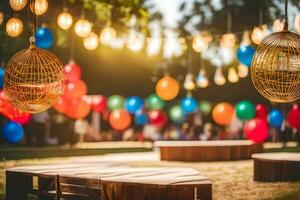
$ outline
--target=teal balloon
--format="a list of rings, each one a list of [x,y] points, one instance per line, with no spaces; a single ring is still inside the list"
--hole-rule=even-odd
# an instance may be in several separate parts
[[[114,95],[110,97],[109,96],[108,103],[108,107],[110,111],[113,111],[119,109],[123,109],[124,107],[124,103],[125,101],[123,97],[119,95]]]
[[[268,120],[270,125],[277,128],[281,127],[282,124],[284,120],[284,115],[281,111],[277,109],[273,109],[269,114],[268,116]]]
[[[3,137],[7,142],[12,143],[17,143],[21,142],[24,136],[24,131],[22,126],[18,123],[11,121],[10,121],[3,125],[2,132]]]
[[[206,115],[210,114],[210,113],[212,109],[212,104],[210,102],[206,101],[200,101],[199,106],[199,108],[201,112],[202,113]]]
[[[38,48],[48,49],[52,47],[54,42],[53,35],[51,31],[47,28],[42,27],[38,29],[35,34],[35,39],[36,39],[35,43]]]
[[[136,96],[130,96],[132,97],[128,97],[125,102],[125,108],[128,112],[133,113],[137,112],[138,110],[142,109],[143,105],[144,104],[143,99],[140,98]]]
[[[155,94],[151,94],[146,100],[146,108],[149,110],[160,110],[164,108],[165,104],[166,104],[164,100],[163,100]]]
[[[170,109],[169,114],[170,119],[175,123],[179,124],[184,122],[185,120],[185,113],[181,107],[177,105],[175,106],[174,106]]]
[[[136,125],[146,125],[149,121],[148,116],[147,114],[142,111],[144,110],[137,110],[139,111],[135,112],[134,117],[134,121]]]
[[[256,109],[254,104],[247,100],[239,102],[236,106],[236,115],[239,119],[243,121],[253,119],[255,117],[256,113]]]
[[[249,45],[247,46],[246,46],[243,45],[238,48],[237,55],[238,61],[248,67],[250,67],[252,62],[253,57],[255,53],[255,48]]]
[[[182,108],[185,113],[192,113],[196,111],[198,106],[197,102],[194,98],[190,97],[186,97],[182,99],[180,104]]]

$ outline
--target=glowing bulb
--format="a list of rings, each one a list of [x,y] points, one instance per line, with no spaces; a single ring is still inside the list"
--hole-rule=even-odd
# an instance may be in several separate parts
[[[98,47],[99,43],[99,40],[97,34],[93,32],[92,32],[85,38],[84,39],[83,43],[85,48],[88,50],[94,50]]]
[[[197,81],[196,79],[198,87],[202,88],[206,88],[209,84],[209,82],[206,76],[206,74],[204,70],[202,68],[199,72],[198,76],[197,77]]]
[[[185,38],[183,37],[181,37],[178,39],[182,50],[184,51],[188,49],[187,43]]]
[[[212,40],[211,36],[202,34],[200,34],[195,37],[194,37],[193,41],[192,46],[195,51],[200,53],[201,52],[205,52],[203,51],[207,50],[209,44]]]
[[[272,28],[273,32],[279,32],[283,30],[284,26],[284,24],[281,20],[277,19],[273,22],[273,24]]]
[[[192,73],[188,73],[185,78],[184,85],[183,85],[186,90],[190,91],[194,89],[195,89],[196,85],[194,81],[194,77]]]
[[[4,16],[3,12],[0,12],[0,24],[1,26],[4,20]]]
[[[300,13],[298,13],[295,18],[294,25],[295,30],[300,34]]]
[[[234,83],[238,82],[239,78],[237,73],[235,69],[236,68],[230,67],[232,68],[229,68],[228,74],[228,78],[229,82]]]
[[[113,43],[114,41],[115,39],[116,41],[117,34],[114,28],[110,27],[111,26],[107,26],[104,28],[103,29],[100,34],[100,42],[105,45],[109,45]]]
[[[219,86],[221,86],[225,84],[226,82],[226,80],[224,76],[221,68],[217,68],[215,73],[214,80],[215,84]]]
[[[226,34],[224,34],[221,39],[220,44],[223,47],[228,48],[232,48],[234,47],[236,42],[236,38],[234,34],[230,33]]]
[[[243,34],[243,38],[241,44],[241,46],[247,46],[251,45],[251,42],[250,35],[249,31],[245,31]]]
[[[249,68],[246,66],[242,64],[239,64],[238,67],[238,75],[240,78],[244,78],[248,76],[249,72]]]
[[[81,19],[79,19],[76,23],[74,27],[75,31],[76,34],[80,37],[86,37],[91,33],[92,25],[89,21],[83,18]]]
[[[34,14],[38,15],[42,15],[46,13],[48,9],[48,0],[35,0],[34,4],[34,8],[32,7],[31,6],[31,10]]]
[[[153,56],[158,54],[160,52],[162,44],[161,38],[147,38],[147,53],[149,56]]]
[[[16,37],[20,35],[22,33],[23,29],[23,22],[18,18],[12,17],[14,18],[9,19],[7,22],[6,26],[6,30],[7,34],[11,37]]]
[[[127,41],[127,48],[131,50],[132,51],[137,52],[141,50],[143,48],[144,44],[144,39],[145,41],[143,34],[139,33],[135,31],[131,31],[131,34],[130,32],[129,37]]]
[[[10,3],[10,7],[15,11],[20,11],[25,8],[26,4],[27,4],[27,0],[10,0],[9,3]]]
[[[66,11],[68,10],[64,10],[62,13],[61,12],[57,18],[57,23],[60,28],[64,30],[68,30],[72,25],[73,21],[73,19],[72,15],[68,12]]]
[[[260,27],[256,27],[254,28],[252,33],[251,36],[252,41],[256,44],[259,45],[261,42],[269,33],[267,26],[268,25],[264,25]]]

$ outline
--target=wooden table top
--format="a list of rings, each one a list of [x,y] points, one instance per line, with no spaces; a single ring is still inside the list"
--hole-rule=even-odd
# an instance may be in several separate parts
[[[255,143],[249,140],[217,140],[215,141],[158,141],[154,143],[155,146],[160,147],[189,147],[206,146],[240,146],[251,145]]]
[[[291,161],[300,162],[300,153],[292,153],[284,152],[281,152],[277,153],[265,153],[253,154],[252,157],[254,159],[266,160],[281,161]]]

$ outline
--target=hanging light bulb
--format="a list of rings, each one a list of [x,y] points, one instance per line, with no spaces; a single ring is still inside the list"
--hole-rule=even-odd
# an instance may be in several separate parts
[[[241,41],[241,46],[247,46],[251,45],[251,42],[250,35],[249,31],[244,31],[243,36],[242,43]]]
[[[1,26],[4,20],[4,16],[3,12],[0,12],[0,24]]]
[[[252,32],[251,37],[252,40],[255,44],[259,45],[261,42],[269,33],[267,25],[263,25],[260,27],[255,27]]]
[[[83,38],[88,36],[91,33],[92,25],[90,22],[82,17],[82,18],[77,21],[74,27],[75,32],[79,37],[83,37]]]
[[[194,37],[193,41],[192,46],[195,51],[200,53],[201,51],[201,53],[205,51],[206,50],[207,50],[209,44],[212,40],[212,37],[210,35],[206,34],[200,34],[195,37]]]
[[[188,49],[188,46],[185,38],[183,37],[181,37],[177,40],[179,40],[179,44],[180,44],[182,50],[184,51]]]
[[[112,44],[114,41],[115,39],[116,41],[117,34],[115,30],[115,29],[110,26],[105,26],[107,27],[103,28],[100,34],[100,40],[101,44],[108,45]]]
[[[73,21],[73,17],[72,16],[67,10],[68,9],[64,9],[62,13],[61,12],[57,18],[57,23],[60,28],[64,30],[68,30],[72,25]]]
[[[25,8],[26,4],[27,4],[27,0],[10,0],[9,3],[10,3],[10,7],[15,11],[20,11]]]
[[[300,13],[298,13],[295,18],[294,25],[295,30],[300,34]]]
[[[151,38],[147,38],[147,55],[152,56],[156,55],[160,52],[162,44],[161,38],[153,38],[149,37]]]
[[[192,73],[188,73],[185,78],[184,85],[183,85],[186,90],[190,91],[195,89],[196,85],[194,81],[194,77]]]
[[[196,80],[198,87],[202,88],[206,88],[209,84],[209,82],[206,76],[205,70],[201,69],[200,70]]]
[[[23,29],[23,22],[18,18],[15,17],[11,18],[7,21],[6,26],[6,30],[7,34],[11,37],[17,37],[22,33]]]
[[[139,33],[134,30],[130,32],[127,42],[127,48],[131,50],[132,51],[137,52],[141,50],[143,48],[144,44],[144,39],[145,41],[143,34]]]
[[[94,50],[98,47],[99,43],[99,40],[97,34],[93,32],[92,32],[85,38],[84,39],[83,43],[85,48],[88,50]]]
[[[273,24],[272,28],[273,32],[279,32],[283,30],[284,24],[281,20],[277,19],[273,22]]]
[[[226,82],[226,80],[223,74],[222,69],[223,68],[217,68],[215,73],[214,80],[215,84],[219,86],[221,86],[225,84]]]
[[[244,78],[248,76],[249,72],[249,67],[246,66],[240,63],[238,66],[238,75],[240,78]]]
[[[34,6],[35,7],[31,6],[31,10],[34,14],[38,15],[42,15],[46,13],[48,9],[48,0],[35,0],[34,2]]]
[[[221,39],[220,44],[221,47],[229,48],[233,48],[234,47],[236,42],[236,38],[234,34],[230,33],[226,34],[224,34]]]
[[[228,74],[228,78],[229,82],[234,83],[238,82],[239,78],[237,73],[235,69],[236,68],[231,67],[230,69],[229,67]]]

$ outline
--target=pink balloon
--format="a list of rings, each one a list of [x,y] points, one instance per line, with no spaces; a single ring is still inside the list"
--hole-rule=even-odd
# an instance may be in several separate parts
[[[78,81],[69,82],[67,83],[64,95],[68,98],[77,98],[81,97],[87,93],[87,87],[84,81],[80,80],[76,80]]]
[[[297,104],[294,104],[293,108],[291,110],[288,114],[287,121],[288,119],[288,121],[291,126],[292,127],[298,129],[300,129],[300,109]]]
[[[257,143],[261,143],[265,141],[268,137],[268,129],[267,124],[265,121],[258,118],[254,118],[256,119],[251,119],[251,120],[246,122],[244,128],[245,135],[247,139],[251,140]]]
[[[167,121],[167,118],[166,114],[162,112],[157,110],[153,110],[148,113],[149,117],[149,119],[150,123],[156,126],[160,127],[165,125]]]
[[[80,79],[81,77],[81,70],[79,66],[72,60],[66,65],[65,66],[65,70],[68,82],[69,81],[76,81]]]
[[[266,106],[262,104],[257,104],[256,107],[256,117],[262,120],[265,120],[266,122],[268,114]]]

